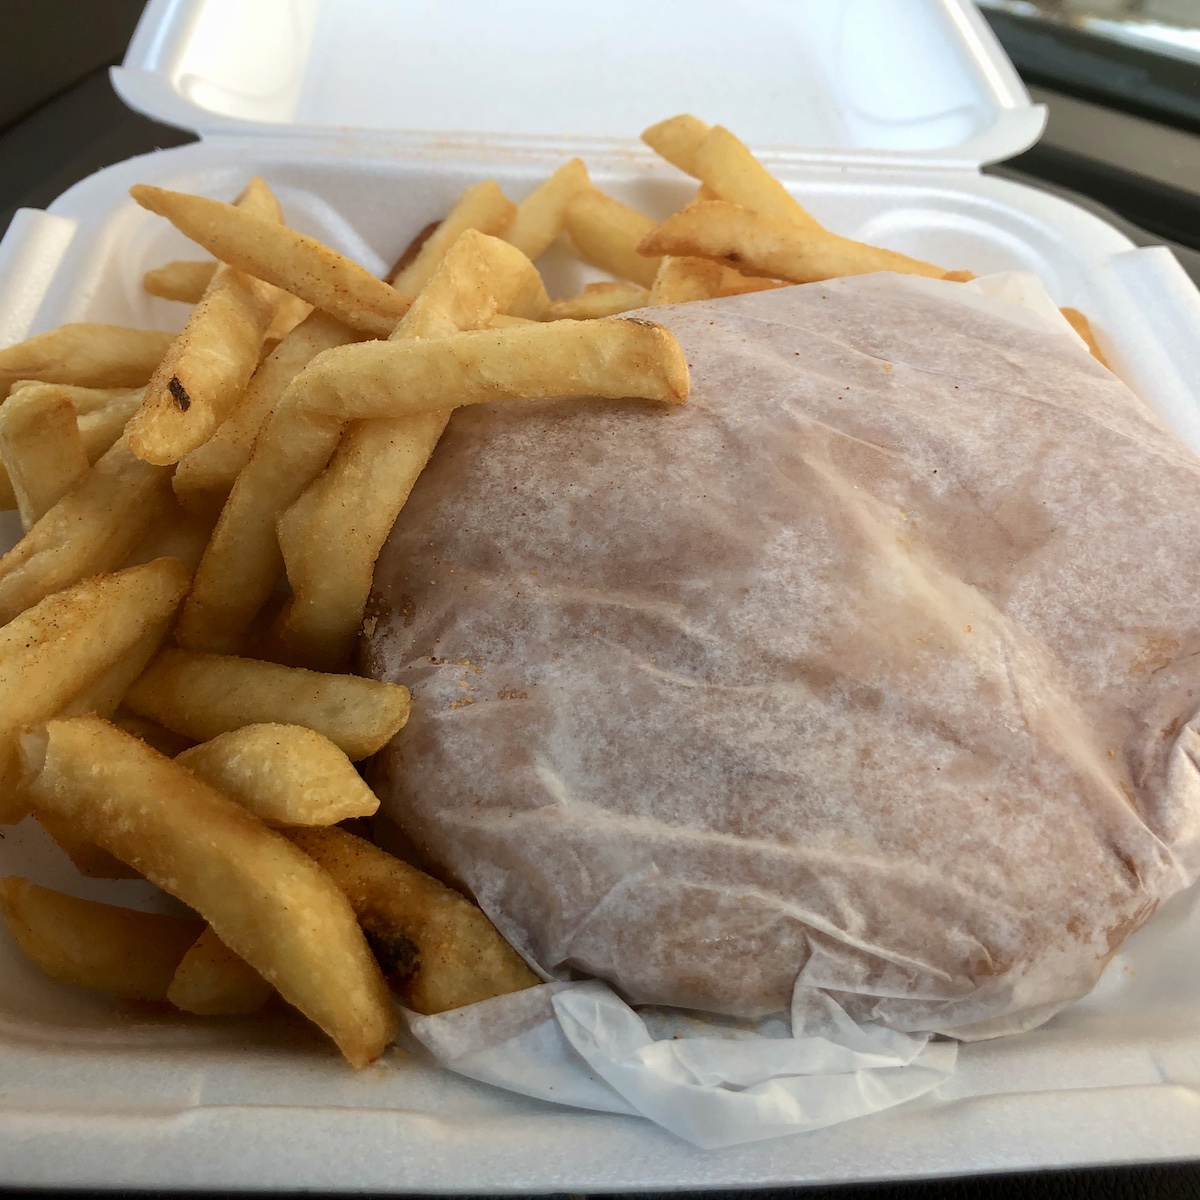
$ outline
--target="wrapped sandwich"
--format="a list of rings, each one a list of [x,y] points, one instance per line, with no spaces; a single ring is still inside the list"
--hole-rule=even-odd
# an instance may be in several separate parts
[[[385,754],[384,806],[422,862],[470,894],[544,979],[600,978],[628,1001],[755,1018],[786,1009],[800,991],[828,995],[857,1021],[968,1038],[1030,1028],[1091,988],[1121,941],[1200,870],[1200,793],[1192,722],[1200,701],[1200,462],[1072,336],[971,298],[959,285],[881,273],[654,311],[686,349],[692,399],[682,408],[527,401],[457,411],[379,561],[364,664],[371,675],[412,689],[413,717]]]

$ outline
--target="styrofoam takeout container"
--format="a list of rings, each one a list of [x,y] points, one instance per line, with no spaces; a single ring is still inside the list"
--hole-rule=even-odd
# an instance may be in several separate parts
[[[839,232],[980,274],[1009,268],[1036,271],[1057,303],[1085,309],[1116,372],[1200,451],[1200,296],[1165,248],[1135,249],[1121,234],[1070,204],[978,171],[1033,144],[1044,122],[970,0],[758,0],[733,6],[716,0],[513,0],[503,5],[461,0],[151,0],[113,85],[132,108],[201,134],[201,142],[112,166],[76,185],[44,211],[21,210],[0,247],[0,346],[72,319],[177,328],[185,310],[141,291],[143,270],[197,250],[126,197],[127,186],[140,181],[228,198],[256,171],[278,192],[291,222],[381,272],[423,224],[441,215],[463,186],[491,175],[517,200],[566,157],[581,154],[599,186],[657,216],[690,198],[695,186],[635,140],[646,124],[684,110],[736,130],[820,219]],[[1035,1033],[962,1047],[957,1075],[934,1098],[815,1133],[711,1153],[694,1149],[643,1121],[553,1107],[461,1079],[397,1053],[355,1075],[316,1034],[244,1023],[165,1020],[52,984],[0,937],[0,1182],[13,1185],[494,1191],[575,1191],[828,1182],[1200,1156],[1200,899],[1180,896],[1116,957],[1095,994]],[[150,906],[148,885],[84,881],[27,821],[0,841],[0,868],[89,897]],[[578,286],[581,268],[551,251],[547,275],[561,293]]]

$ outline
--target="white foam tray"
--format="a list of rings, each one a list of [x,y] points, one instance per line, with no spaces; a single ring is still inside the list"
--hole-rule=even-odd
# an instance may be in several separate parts
[[[1111,227],[1060,200],[978,173],[979,162],[1017,152],[1037,137],[1042,120],[967,0],[826,0],[822,4],[759,0],[730,23],[726,4],[614,0],[610,8],[529,0],[502,6],[410,0],[153,0],[115,83],[131,105],[205,134],[200,143],[111,166],[74,187],[43,212],[21,211],[0,246],[0,345],[72,319],[177,328],[185,310],[141,291],[143,270],[196,249],[125,195],[135,181],[229,198],[253,171],[268,179],[293,223],[379,271],[468,184],[491,175],[517,200],[568,155],[583,154],[599,186],[657,216],[692,196],[695,187],[630,136],[657,118],[689,108],[741,131],[818,218],[839,232],[975,272],[1035,270],[1057,302],[1086,310],[1116,371],[1200,452],[1200,295],[1165,249],[1137,250]],[[957,1076],[935,1097],[842,1127],[725,1151],[701,1152],[638,1120],[555,1108],[460,1079],[397,1054],[356,1075],[305,1031],[141,1016],[47,981],[0,935],[0,1182],[10,1185],[504,1192],[644,1189],[848,1181],[1200,1156],[1200,900],[1181,896],[1122,950],[1093,996],[1032,1035],[963,1047]],[[81,881],[58,850],[26,823],[0,841],[0,868],[90,897],[153,905],[145,884]],[[581,268],[552,254],[547,273],[559,293],[578,286]]]

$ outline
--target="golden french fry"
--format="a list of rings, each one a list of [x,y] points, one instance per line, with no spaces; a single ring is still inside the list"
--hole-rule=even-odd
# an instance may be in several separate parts
[[[205,741],[248,724],[275,723],[307,726],[331,740],[355,762],[380,750],[406,722],[410,706],[407,688],[355,676],[326,674],[261,661],[166,648],[126,694],[125,706],[175,732]]]
[[[120,566],[151,527],[169,513],[172,502],[168,470],[140,461],[122,438],[91,468],[77,486],[53,507],[0,561],[0,623],[11,621],[15,616],[47,596],[82,580]]]
[[[93,464],[109,449],[121,434],[125,424],[140,405],[142,389],[96,389],[58,384],[18,381],[10,391],[10,400],[15,400],[20,392],[22,402],[27,402],[36,396],[69,402],[74,410],[88,463]],[[7,472],[0,462],[0,510],[17,508],[17,499]]]
[[[794,221],[757,212],[723,201],[696,202],[670,217],[643,240],[638,250],[650,255],[695,256],[717,260],[744,273],[788,280],[794,283],[812,282],[842,276],[887,271],[941,278],[948,274],[943,268],[891,251],[848,239],[821,229],[801,229]]]
[[[200,563],[213,529],[213,519],[186,512],[180,505],[167,502],[160,519],[134,548],[122,565],[131,566],[165,557],[178,559],[192,575]]]
[[[280,342],[307,318],[315,310],[310,303],[285,291],[276,289],[277,297],[275,312],[265,334],[264,343]]]
[[[249,213],[219,201],[138,184],[130,194],[143,207],[169,220],[174,226],[226,264],[288,292],[367,335],[385,338],[407,310],[409,300],[358,264],[329,247],[282,224]]]
[[[304,726],[273,723],[245,725],[182,752],[175,760],[271,825],[329,825],[354,817],[369,816],[377,811],[379,801],[357,772],[347,755],[331,740]]]
[[[22,380],[79,385],[99,388],[140,387],[148,381],[173,341],[174,335],[164,332],[132,329],[111,325],[78,323],[66,325],[0,350],[0,397],[6,396],[15,381]]]
[[[425,286],[450,248],[466,230],[473,229],[485,234],[502,236],[514,218],[516,207],[502,192],[494,180],[487,180],[467,188],[423,243],[413,259],[393,276],[391,283],[398,292],[413,296]]]
[[[356,340],[360,336],[336,319],[316,310],[286,336],[256,371],[234,410],[208,441],[188,454],[179,462],[172,481],[177,498],[188,511],[216,515],[224,504],[236,478],[249,461],[255,437],[276,406],[287,384],[314,356],[324,350]]]
[[[23,529],[28,532],[36,522],[78,484],[90,467],[74,408],[67,398],[46,393],[43,389],[27,388],[10,397],[0,409],[0,458],[14,493]]]
[[[104,850],[76,835],[71,822],[49,813],[36,814],[36,819],[50,837],[69,858],[76,869],[86,878],[121,879],[139,878],[138,873]]]
[[[587,285],[581,293],[573,297],[552,303],[547,310],[547,319],[554,320],[564,319],[581,320],[611,316],[645,306],[650,303],[650,293],[646,288],[622,282],[601,282]]]
[[[256,1012],[263,1007],[274,991],[274,987],[247,963],[224,944],[211,927],[207,926],[179,963],[166,993],[166,999],[180,1009],[198,1015],[244,1015]]]
[[[125,999],[163,1001],[178,964],[203,927],[202,922],[142,912],[86,900],[41,887],[19,877],[0,878],[0,909],[8,930],[26,956],[52,978],[61,983],[105,993]]]
[[[1069,307],[1063,307],[1059,310],[1075,331],[1083,339],[1092,355],[1105,367],[1109,365],[1096,339],[1090,322],[1086,315],[1077,309]]]
[[[663,327],[647,320],[616,317],[589,321],[557,321],[497,330],[481,330],[414,342],[363,343],[325,351],[299,374],[289,388],[306,407],[344,420],[406,415],[500,399],[566,397],[640,398],[678,404],[686,400],[689,385],[686,361],[675,337]]]
[[[684,113],[667,119],[650,126],[642,132],[641,139],[663,158],[690,176],[696,177],[695,160],[696,152],[711,128],[708,124],[693,115]]]
[[[538,258],[560,234],[564,227],[566,206],[574,196],[591,185],[586,167],[580,159],[574,158],[561,167],[517,205],[515,215],[503,235],[505,240],[519,249],[531,260]]]
[[[510,314],[497,314],[487,323],[487,328],[498,329],[512,328],[523,325],[536,323],[529,318],[521,317]]]
[[[322,470],[338,444],[344,422],[327,415],[305,411],[291,392],[294,379],[256,437],[249,461],[235,481],[198,568],[175,633],[180,645],[193,650],[233,653],[244,650],[248,632],[282,576],[284,566],[276,532],[276,520]]]
[[[657,261],[639,254],[638,246],[656,227],[649,217],[621,203],[593,186],[576,194],[567,205],[564,218],[565,228],[580,255],[589,262],[619,277],[649,288],[653,283],[658,266]]]
[[[785,285],[773,280],[748,277],[713,260],[693,257],[663,256],[654,286],[651,290],[649,304],[654,305],[678,304],[773,289]]]
[[[119,707],[110,719],[114,725],[142,741],[167,757],[174,758],[187,749],[197,744],[195,740],[176,733],[123,707]],[[87,715],[82,711],[75,711],[68,715]]]
[[[283,998],[324,1029],[354,1066],[364,1066],[377,1057],[396,1033],[396,1017],[381,975],[344,896],[312,861],[284,838],[190,772],[109,723],[94,717],[80,717],[27,731],[21,741],[28,789],[39,811],[52,812],[74,822],[80,836],[92,840],[199,913],[210,924],[218,938],[277,988]]]
[[[115,713],[133,683],[144,671],[166,639],[170,626],[170,613],[160,621],[153,625],[115,661],[55,711],[54,716],[64,718],[80,715],[95,715],[108,719]]]
[[[502,937],[481,910],[462,895],[361,838],[336,827],[287,830],[289,838],[323,868],[347,896],[385,972],[409,1009],[425,1014],[441,1012],[534,986],[540,981]]]
[[[174,260],[161,267],[148,270],[143,277],[143,287],[147,293],[161,298],[193,304],[199,302],[212,279],[218,264],[214,261],[194,261]]]
[[[15,735],[23,726],[43,721],[54,715],[110,667],[136,652],[143,639],[157,630],[160,636],[187,586],[185,568],[172,560],[160,561],[89,580],[51,596],[23,611],[0,630],[0,824],[20,819],[26,806],[15,785]]]
[[[293,594],[272,631],[281,655],[287,660],[320,670],[345,670],[350,661],[371,587],[374,564],[394,522],[446,426],[448,413],[440,410],[409,417],[351,422],[328,468],[279,518],[276,531]]]
[[[265,283],[222,262],[218,267],[206,291],[148,383],[141,408],[128,423],[126,436],[132,449],[143,460],[160,465],[171,465],[207,440],[232,409],[258,364],[267,329],[274,316],[279,294]],[[235,206],[257,218],[276,224],[280,218],[278,203],[256,176]]]
[[[711,128],[695,151],[693,174],[720,198],[753,210],[793,221],[808,230],[823,230],[823,226],[762,165],[745,144],[727,129],[718,125]]]
[[[326,470],[278,519],[279,540],[293,596],[274,632],[285,659],[323,670],[341,669],[349,660],[370,589],[374,562],[397,516],[449,419],[449,410],[410,417],[352,422]],[[528,315],[542,314],[548,303],[541,279],[531,261],[515,246],[470,229],[455,242],[392,335],[392,343],[434,337],[460,330],[487,327],[498,311],[513,309]]]

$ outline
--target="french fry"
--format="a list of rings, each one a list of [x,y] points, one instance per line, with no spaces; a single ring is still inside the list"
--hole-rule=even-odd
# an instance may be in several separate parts
[[[256,437],[249,461],[235,481],[198,568],[177,625],[176,638],[183,647],[199,651],[237,653],[245,648],[248,632],[282,576],[284,564],[276,532],[276,520],[323,469],[336,448],[344,423],[336,418],[304,410],[293,392],[294,379]]]
[[[580,255],[589,262],[619,277],[649,288],[653,283],[658,267],[657,261],[639,254],[638,245],[656,228],[652,220],[595,188],[591,187],[576,194],[567,205],[564,218],[565,228]]]
[[[743,294],[785,286],[777,281],[748,277],[713,260],[693,257],[664,256],[649,296],[649,305],[677,304]]]
[[[18,615],[0,630],[0,824],[18,820],[25,812],[24,800],[16,788],[15,735],[23,726],[46,720],[57,713],[112,665],[135,653],[146,637],[162,631],[186,589],[187,573],[179,563],[168,559],[86,581],[49,597]]]
[[[98,388],[139,387],[147,383],[174,339],[171,333],[89,323],[76,323],[63,326],[0,350],[0,397],[7,396],[13,382],[22,380],[79,385]]]
[[[520,250],[531,260],[538,258],[563,231],[566,206],[574,196],[591,185],[586,167],[580,159],[574,158],[559,168],[544,182],[517,205],[515,215],[502,236],[505,240]]]
[[[21,612],[46,597],[81,580],[119,567],[150,528],[169,513],[172,502],[168,470],[138,460],[122,438],[91,468],[77,486],[55,505],[0,561],[0,623],[9,622]]]
[[[183,564],[192,575],[196,571],[204,553],[213,529],[213,522],[211,518],[188,513],[179,506],[168,501],[160,519],[134,548],[122,566],[131,566],[165,557],[175,558]]]
[[[203,927],[202,922],[132,910],[78,898],[41,887],[19,877],[0,878],[0,910],[10,933],[26,956],[57,982],[132,1000],[162,1001],[180,961]]]
[[[349,660],[370,589],[374,562],[416,480],[434,450],[450,414],[445,410],[411,417],[351,422],[327,468],[279,518],[277,533],[293,595],[274,633],[285,659],[326,671],[344,667]],[[516,247],[470,229],[457,239],[390,338],[397,343],[486,327],[500,309],[533,316],[544,314],[548,301],[541,279],[530,260]]]
[[[166,999],[181,1010],[200,1015],[245,1015],[258,1012],[274,992],[272,985],[221,941],[211,926],[207,926],[179,963],[166,991]]]
[[[502,192],[494,180],[487,180],[467,188],[424,242],[414,258],[393,276],[391,284],[399,292],[413,297],[425,286],[450,248],[465,231],[472,229],[484,234],[502,236],[514,219],[516,207]],[[390,330],[379,336],[388,336]]]
[[[641,139],[663,158],[687,174],[697,178],[696,152],[712,127],[692,114],[685,113],[667,119],[650,126],[642,132]]]
[[[143,207],[169,220],[176,228],[228,265],[291,293],[366,335],[385,338],[408,309],[409,300],[357,263],[320,242],[282,224],[256,216],[220,201],[138,184],[130,194]]]
[[[194,261],[174,260],[161,267],[148,270],[143,277],[143,289],[151,295],[170,300],[193,304],[199,302],[212,279],[218,264],[214,261]]]
[[[407,721],[410,705],[407,688],[355,676],[325,674],[261,661],[166,648],[158,656],[125,696],[126,707],[180,734],[204,741],[249,724],[273,723],[302,725],[330,739],[355,762],[380,750]]]
[[[36,819],[50,837],[69,858],[80,874],[87,878],[118,879],[139,878],[138,873],[101,848],[75,835],[71,822],[48,813],[37,814]]]
[[[127,426],[126,436],[133,451],[143,460],[159,465],[171,465],[207,440],[229,413],[257,367],[266,332],[277,307],[279,293],[254,277],[223,263],[219,265],[204,294],[147,385],[142,405]],[[278,224],[281,217],[277,203],[257,176],[236,203],[238,208],[257,218]]]
[[[88,463],[93,464],[110,448],[120,435],[127,421],[140,404],[142,389],[96,389],[57,384],[45,384],[34,381],[17,381],[10,392],[9,400],[15,400],[20,392],[23,404],[36,396],[68,401],[74,410]],[[17,499],[7,472],[0,462],[0,510],[17,508]]]
[[[255,437],[274,409],[290,380],[321,351],[357,340],[359,335],[332,317],[317,310],[299,324],[258,367],[234,410],[207,442],[193,450],[179,462],[172,481],[176,496],[184,507],[192,512],[217,515],[224,504],[236,478],[249,461]]]
[[[174,758],[187,749],[197,744],[195,740],[176,733],[123,707],[119,707],[110,719],[114,725],[142,741],[166,757]],[[75,711],[69,715],[87,715],[81,711]]]
[[[326,826],[351,818],[369,816],[377,812],[379,801],[357,772],[347,755],[331,740],[304,726],[274,723],[246,725],[179,753],[175,760],[271,825]]]
[[[10,397],[0,410],[0,457],[14,493],[23,529],[28,532],[36,522],[78,484],[90,467],[74,408],[68,399],[48,393],[42,389],[26,388]]]
[[[64,718],[80,715],[95,715],[108,719],[116,712],[132,684],[144,671],[166,639],[170,625],[170,613],[155,623],[115,661],[55,711],[54,716]]]
[[[842,276],[887,271],[941,278],[947,274],[945,269],[890,250],[875,247],[822,230],[802,230],[794,221],[753,211],[726,201],[695,202],[667,219],[643,240],[638,250],[650,256],[665,254],[713,259],[747,274],[782,279],[795,283],[813,282]]]
[[[789,220],[808,230],[821,231],[823,227],[754,156],[745,144],[727,129],[718,125],[711,128],[695,151],[693,174],[720,198],[749,209]]]
[[[344,896],[310,859],[255,817],[180,766],[109,723],[96,718],[80,717],[27,731],[21,738],[29,792],[39,810],[52,812],[74,822],[79,832],[200,913],[222,942],[259,972],[289,1002],[326,1031],[353,1065],[360,1067],[374,1060],[396,1033],[396,1017],[382,977]]]
[[[599,282],[587,285],[581,293],[573,297],[551,303],[546,314],[548,320],[570,319],[583,320],[611,316],[645,306],[650,303],[650,292],[645,288],[632,284],[620,282]]]
[[[424,1014],[442,1012],[534,986],[540,981],[502,937],[480,909],[456,891],[347,831],[333,827],[288,830],[288,837],[327,872],[349,900],[379,960],[408,1008]]]
[[[567,397],[639,398],[680,404],[686,400],[689,385],[686,361],[676,339],[665,328],[649,321],[617,317],[591,321],[558,321],[498,330],[482,330],[415,342],[366,343],[332,349],[314,359],[288,387],[308,409],[346,420],[406,415],[501,399]]]
[[[276,288],[277,294],[275,312],[265,334],[264,345],[269,345],[270,351],[276,347],[270,343],[277,344],[305,320],[315,310],[310,303],[285,291]]]
[[[1096,339],[1090,322],[1086,315],[1076,308],[1064,307],[1059,310],[1075,331],[1084,341],[1093,357],[1103,366],[1108,367],[1109,365]]]

